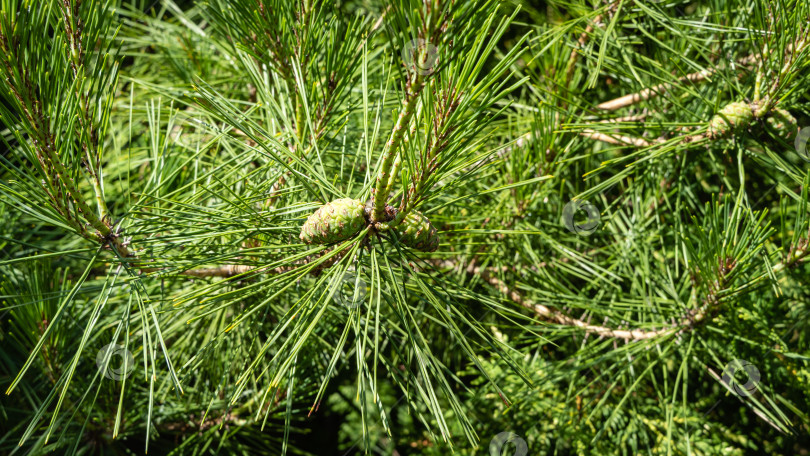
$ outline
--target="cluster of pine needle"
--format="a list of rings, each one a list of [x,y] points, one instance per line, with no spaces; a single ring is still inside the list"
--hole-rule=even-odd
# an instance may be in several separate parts
[[[799,0],[0,0],[0,410],[0,454],[222,454],[541,455],[607,454],[684,455],[805,454],[810,446],[810,199],[810,2]]]

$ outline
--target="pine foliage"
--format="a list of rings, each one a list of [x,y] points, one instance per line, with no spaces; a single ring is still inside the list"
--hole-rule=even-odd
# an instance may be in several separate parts
[[[271,0],[0,0],[0,347],[0,454],[554,454],[800,454],[810,449],[810,295],[805,289],[810,270],[810,4],[804,0],[539,2],[482,0],[291,1]]]

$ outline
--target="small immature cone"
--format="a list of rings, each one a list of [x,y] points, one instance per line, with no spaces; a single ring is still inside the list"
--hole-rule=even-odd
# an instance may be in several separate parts
[[[718,113],[714,115],[709,124],[709,132],[712,138],[720,138],[725,137],[736,131],[740,131],[750,126],[754,118],[754,114],[752,109],[747,103],[741,102],[732,102],[723,107]]]
[[[303,225],[299,238],[307,244],[329,244],[350,238],[362,230],[366,223],[364,212],[364,204],[358,200],[343,198],[325,204],[309,217]]]
[[[786,110],[779,108],[774,108],[768,115],[766,122],[775,135],[787,142],[793,141],[797,134],[799,129],[797,120]]]
[[[428,218],[418,211],[412,210],[396,228],[397,233],[399,237],[399,241],[406,246],[425,252],[434,252],[438,247],[439,242],[437,230],[430,222]]]

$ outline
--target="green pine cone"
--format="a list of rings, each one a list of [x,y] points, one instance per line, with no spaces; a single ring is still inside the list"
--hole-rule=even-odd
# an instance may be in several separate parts
[[[303,225],[299,238],[307,244],[327,244],[347,239],[361,231],[366,224],[363,203],[358,200],[343,198],[325,204],[309,217]]]
[[[409,247],[426,252],[434,252],[438,247],[439,242],[437,230],[430,222],[428,218],[418,211],[412,210],[405,218],[402,222],[396,229],[400,242]]]
[[[717,138],[726,136],[733,132],[742,130],[750,126],[754,118],[754,114],[751,108],[747,103],[741,102],[732,102],[723,107],[718,113],[714,115],[709,124],[709,132],[711,136]]]
[[[774,108],[769,114],[766,120],[767,124],[777,136],[788,142],[792,141],[796,136],[799,130],[797,120],[786,110],[779,108]]]

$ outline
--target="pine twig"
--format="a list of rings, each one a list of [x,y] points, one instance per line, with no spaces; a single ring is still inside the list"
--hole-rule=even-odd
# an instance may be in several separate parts
[[[694,329],[702,323],[711,319],[721,303],[717,295],[722,287],[724,277],[730,270],[724,272],[711,292],[703,298],[703,305],[699,308],[690,308],[678,322],[670,326],[658,329],[647,330],[641,329],[630,329],[626,330],[591,324],[544,305],[526,300],[521,294],[507,286],[504,282],[493,275],[494,269],[476,266],[472,262],[465,270],[467,274],[479,276],[505,296],[514,302],[529,310],[542,319],[562,325],[575,327],[583,330],[587,333],[605,337],[629,340],[648,340],[675,334]],[[800,246],[793,248],[785,260],[773,267],[773,272],[778,272],[797,265],[810,257],[810,252],[806,242]],[[458,268],[458,264],[450,259],[433,263],[438,267]],[[759,276],[750,282],[746,287],[750,287],[768,277],[767,273]]]
[[[680,77],[674,83],[663,83],[650,88],[647,88],[635,93],[625,95],[609,101],[604,102],[596,106],[597,109],[605,111],[614,111],[653,98],[666,92],[673,87],[681,83],[688,82],[695,83],[702,82],[720,70],[716,68],[707,69]],[[759,59],[758,55],[753,54],[742,58],[736,62],[740,65],[746,65],[754,63]]]
[[[566,88],[569,86],[573,76],[576,64],[579,59],[580,53],[579,51],[587,44],[590,34],[594,31],[595,27],[602,27],[604,14],[599,14],[594,18],[593,22],[588,24],[585,29],[581,34],[577,42],[578,46],[572,49],[567,63],[565,83]],[[615,13],[621,1],[616,0],[607,7],[608,22]]]
[[[179,275],[186,275],[199,278],[214,277],[231,277],[247,273],[256,268],[255,266],[233,264],[210,268],[205,268],[191,269],[180,272]]]
[[[249,272],[254,272],[262,274],[283,274],[299,267],[305,266],[316,261],[332,252],[335,248],[329,248],[320,252],[316,255],[311,255],[301,260],[296,261],[288,266],[273,268],[272,269],[261,266],[254,266],[242,264],[231,264],[208,268],[198,268],[185,270],[176,274],[200,278],[218,277],[229,278],[245,274]],[[318,275],[322,271],[334,265],[347,255],[354,243],[350,243],[339,252],[319,263],[309,272],[314,275]]]
[[[595,131],[591,129],[586,129],[580,132],[579,134],[588,138],[616,145],[632,145],[638,147],[648,147],[654,144],[644,139],[640,138],[614,134],[610,135]]]
[[[679,325],[669,327],[656,330],[645,330],[637,329],[627,330],[615,329],[603,326],[595,325],[571,317],[558,310],[550,308],[544,305],[527,301],[517,292],[511,289],[502,281],[493,275],[485,268],[476,267],[472,270],[474,275],[478,275],[503,294],[516,303],[531,311],[539,317],[563,325],[576,327],[582,329],[588,333],[607,337],[631,340],[646,340],[676,333],[680,329]]]
[[[382,221],[386,201],[388,196],[385,191],[391,178],[392,167],[399,148],[414,112],[415,106],[425,82],[420,72],[415,72],[413,78],[406,84],[406,92],[402,108],[380,160],[381,164],[375,187],[372,191],[372,202],[371,220],[373,224]]]

